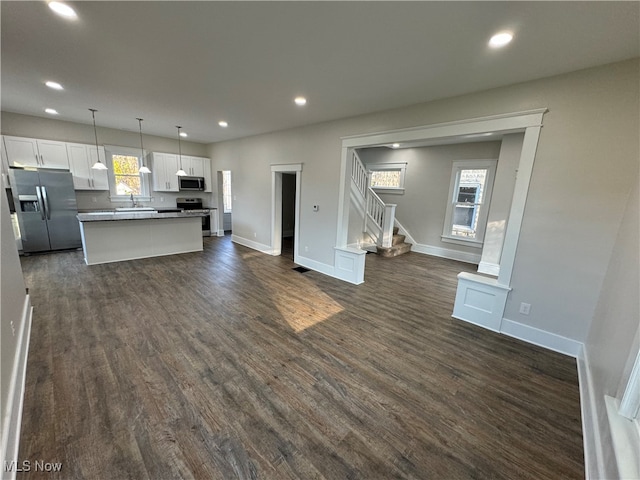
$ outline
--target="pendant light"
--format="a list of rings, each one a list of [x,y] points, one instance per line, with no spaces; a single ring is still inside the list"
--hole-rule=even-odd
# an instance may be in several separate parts
[[[176,173],[177,176],[187,176],[187,173],[183,170],[182,166],[181,151],[181,138],[180,131],[182,127],[180,126],[175,126],[178,130],[178,134],[179,154],[179,169]]]
[[[142,165],[139,169],[139,173],[147,173],[145,174],[151,173],[150,169],[146,166],[145,162],[145,158],[143,144],[143,140],[141,126],[143,119],[141,118],[135,118],[138,120],[139,124],[141,151]]]
[[[97,136],[97,132],[95,120],[95,113],[98,110],[90,108],[89,110],[92,112],[93,124],[95,139],[96,146],[97,160],[92,167],[92,169],[101,170],[107,170],[107,168],[100,160],[100,156]]]

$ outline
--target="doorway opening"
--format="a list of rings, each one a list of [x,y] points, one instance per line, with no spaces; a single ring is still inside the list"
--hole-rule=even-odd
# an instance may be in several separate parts
[[[299,233],[300,193],[302,164],[271,165],[272,175],[272,222],[271,243],[272,255],[276,256],[285,255],[296,262],[298,255]]]
[[[233,197],[232,192],[232,176],[230,170],[217,171],[218,189],[218,204],[219,208],[218,213],[218,230],[216,233],[217,236],[223,236],[232,233],[232,201]]]
[[[293,259],[294,244],[295,238],[295,216],[296,194],[296,173],[282,173],[282,215],[281,238],[281,255]]]

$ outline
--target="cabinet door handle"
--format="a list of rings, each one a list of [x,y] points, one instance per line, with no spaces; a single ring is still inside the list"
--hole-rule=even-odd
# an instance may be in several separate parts
[[[91,187],[91,179],[88,178],[87,181],[88,179],[88,186]]]
[[[37,165],[39,165],[39,159],[37,154],[36,153],[35,157]]]
[[[40,156],[41,165],[44,165],[43,157],[41,153]]]

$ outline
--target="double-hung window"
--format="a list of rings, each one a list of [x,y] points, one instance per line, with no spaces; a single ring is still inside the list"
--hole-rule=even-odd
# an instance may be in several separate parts
[[[366,166],[369,172],[369,186],[377,191],[381,191],[385,193],[404,193],[404,187],[406,167],[407,163],[387,163],[383,164],[370,164]]]
[[[483,241],[486,227],[487,218],[496,166],[496,160],[479,160],[477,161],[458,161],[453,164],[449,194],[442,237],[443,241],[467,244],[480,247]]]
[[[145,201],[149,201],[149,184],[148,175],[139,173],[139,169],[142,164],[142,153],[139,149],[135,149],[126,147],[110,146],[105,145],[106,157],[106,161],[109,173],[110,193],[112,201],[129,200],[132,194],[135,200]]]

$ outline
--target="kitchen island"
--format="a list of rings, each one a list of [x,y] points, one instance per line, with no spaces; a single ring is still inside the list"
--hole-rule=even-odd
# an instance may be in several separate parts
[[[85,262],[90,265],[191,252],[203,251],[201,216],[209,214],[198,213],[176,212],[162,213],[153,211],[79,213],[77,217],[79,221]]]

